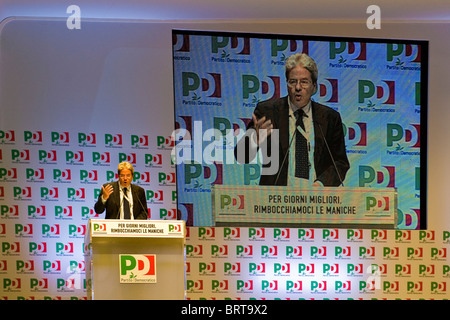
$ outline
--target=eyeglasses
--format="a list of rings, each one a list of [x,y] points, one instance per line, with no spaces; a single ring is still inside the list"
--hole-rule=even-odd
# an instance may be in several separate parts
[[[295,79],[289,79],[287,82],[288,86],[291,87],[296,87],[299,83],[302,88],[308,88],[312,83],[312,81],[307,79],[303,79],[299,80]]]
[[[119,177],[122,178],[131,178],[132,175],[130,174],[120,174]]]

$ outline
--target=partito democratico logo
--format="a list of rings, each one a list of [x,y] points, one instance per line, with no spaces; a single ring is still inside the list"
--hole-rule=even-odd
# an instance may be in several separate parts
[[[120,283],[157,283],[156,268],[156,255],[141,255],[123,254],[119,255],[120,277]]]

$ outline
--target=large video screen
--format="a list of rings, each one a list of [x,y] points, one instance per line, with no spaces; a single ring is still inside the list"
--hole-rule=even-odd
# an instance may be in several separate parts
[[[360,209],[372,213],[364,216],[366,220],[389,212],[394,216],[393,229],[426,229],[428,42],[423,40],[379,39],[340,37],[173,30],[173,73],[175,120],[173,160],[176,166],[178,214],[192,226],[209,226],[228,225],[217,223],[216,210],[250,206],[252,217],[276,215],[275,225],[294,225],[287,217],[303,217],[297,221],[308,225],[308,216],[327,216],[327,222],[348,219]],[[299,184],[288,182],[300,179],[290,178],[296,160],[293,141],[300,141],[295,132],[298,124],[295,119],[291,132],[291,111],[300,99],[309,99],[308,106],[310,114],[308,148],[309,177]],[[313,59],[318,71],[316,79],[312,68],[294,69],[298,64],[286,71],[286,65],[294,54]],[[227,218],[234,216],[239,223],[240,212],[231,210]],[[254,218],[257,225],[265,226],[264,220]],[[219,200],[214,195],[225,191]],[[254,199],[254,194],[262,194],[261,198]],[[237,148],[243,140],[245,147]],[[378,191],[394,194],[388,196]]]

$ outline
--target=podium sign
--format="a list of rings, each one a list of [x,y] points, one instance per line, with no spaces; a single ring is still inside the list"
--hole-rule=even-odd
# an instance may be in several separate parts
[[[213,216],[215,226],[260,226],[313,227],[374,228],[395,228],[397,220],[397,192],[395,188],[381,188],[313,187],[301,189],[275,186],[232,186],[214,185],[212,194]]]
[[[185,238],[185,221],[177,221],[163,220],[159,221],[141,220],[90,220],[89,228],[91,237],[100,237],[104,236],[109,237],[151,237],[174,238]]]
[[[119,220],[91,219],[88,224],[85,239],[85,251],[87,294],[89,299],[141,299],[159,299],[186,299],[185,252],[184,248],[186,234],[185,221]]]

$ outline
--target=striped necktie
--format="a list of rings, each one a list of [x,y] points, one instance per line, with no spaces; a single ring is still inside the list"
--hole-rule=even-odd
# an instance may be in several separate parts
[[[124,219],[131,219],[130,205],[128,200],[127,197],[127,188],[123,188],[124,195],[123,200],[123,205]]]

